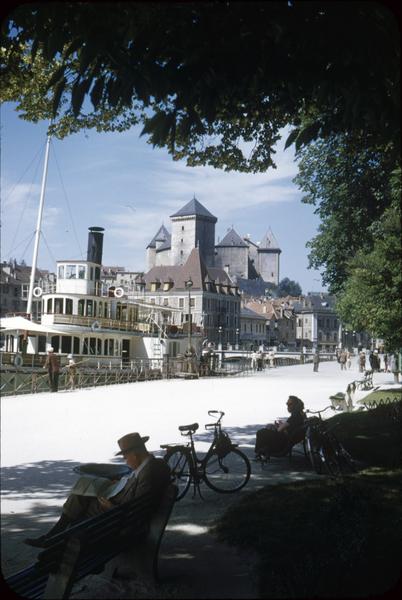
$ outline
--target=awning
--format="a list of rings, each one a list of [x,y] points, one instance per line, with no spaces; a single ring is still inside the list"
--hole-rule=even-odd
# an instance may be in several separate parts
[[[39,324],[20,316],[14,317],[7,317],[0,319],[0,332],[19,331],[27,331],[29,335],[29,333],[39,333],[44,334],[48,333],[58,335],[69,335],[69,332],[65,332],[51,328],[51,327]]]

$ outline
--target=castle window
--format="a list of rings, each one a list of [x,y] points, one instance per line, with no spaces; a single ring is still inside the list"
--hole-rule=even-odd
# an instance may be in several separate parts
[[[184,226],[182,226],[181,230],[184,231]]]
[[[179,308],[184,308],[184,298],[179,298]]]
[[[86,267],[83,265],[79,265],[78,268],[78,278],[81,279],[85,279]]]
[[[181,250],[180,253],[181,256],[183,256],[183,250]]]

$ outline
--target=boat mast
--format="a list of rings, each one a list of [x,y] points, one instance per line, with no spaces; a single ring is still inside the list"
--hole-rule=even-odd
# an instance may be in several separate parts
[[[31,273],[27,304],[27,313],[30,317],[32,314],[32,309],[33,293],[37,263],[42,218],[44,202],[44,198],[47,175],[48,167],[49,152],[51,137],[49,134],[47,139],[43,174],[42,179],[39,207],[35,235],[35,239]]]

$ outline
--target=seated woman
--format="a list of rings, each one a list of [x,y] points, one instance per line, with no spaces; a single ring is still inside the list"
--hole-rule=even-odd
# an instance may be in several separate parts
[[[263,454],[267,459],[271,455],[280,454],[284,452],[294,444],[302,440],[304,435],[304,425],[305,415],[303,411],[305,405],[300,398],[290,395],[287,401],[287,409],[290,414],[290,416],[285,423],[280,423],[270,424],[256,433],[256,442],[255,447],[256,459],[261,459]]]

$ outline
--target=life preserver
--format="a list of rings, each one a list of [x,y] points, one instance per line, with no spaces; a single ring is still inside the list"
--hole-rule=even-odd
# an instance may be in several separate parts
[[[16,354],[14,358],[14,366],[17,367],[21,367],[23,364],[23,359],[21,355],[22,354]]]
[[[43,293],[43,292],[42,288],[38,287],[35,287],[33,290],[33,296],[37,298],[41,297]]]
[[[100,323],[98,321],[94,321],[91,326],[92,331],[93,330],[97,330],[100,329]]]
[[[114,296],[117,298],[121,298],[124,294],[124,289],[120,287],[119,287],[114,290]]]

